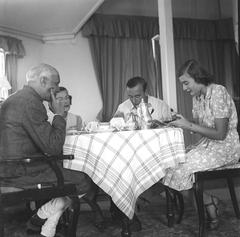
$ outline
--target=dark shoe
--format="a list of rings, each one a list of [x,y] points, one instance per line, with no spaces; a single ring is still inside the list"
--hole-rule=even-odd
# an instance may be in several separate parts
[[[59,232],[57,232],[54,237],[66,237],[66,234]]]
[[[210,230],[214,230],[218,229],[219,225],[219,201],[216,197],[212,196],[211,197],[211,202],[207,204],[205,204],[206,211],[207,215],[207,228]]]
[[[26,229],[26,233],[29,235],[40,234],[42,225],[45,223],[46,219],[42,219],[36,214],[34,214],[29,220],[26,225],[27,225]]]
[[[54,237],[63,237],[67,236],[67,226],[63,223],[59,222],[56,228],[56,233]]]

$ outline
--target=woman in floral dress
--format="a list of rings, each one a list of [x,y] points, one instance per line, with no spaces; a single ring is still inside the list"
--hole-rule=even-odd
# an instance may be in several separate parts
[[[191,147],[191,148],[186,155],[186,162],[180,165],[178,168],[169,170],[164,178],[163,183],[171,188],[179,191],[191,189],[194,182],[193,173],[219,167],[231,163],[236,163],[240,156],[240,149],[239,138],[237,130],[237,115],[235,105],[231,97],[228,93],[225,87],[213,83],[213,78],[196,60],[187,60],[179,71],[179,79],[183,86],[183,89],[193,96],[193,107],[192,111],[195,122],[191,122],[180,115],[178,119],[170,124],[190,131],[202,135],[202,137],[198,143]],[[215,230],[218,226],[217,209],[218,199],[205,193],[204,194],[204,201],[209,219],[208,227]]]

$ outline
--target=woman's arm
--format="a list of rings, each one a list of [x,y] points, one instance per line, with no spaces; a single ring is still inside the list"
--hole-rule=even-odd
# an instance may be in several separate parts
[[[195,123],[193,123],[184,118],[183,116],[179,116],[179,119],[170,123],[170,125],[176,126],[185,129],[189,130],[193,132],[201,134],[201,135],[211,139],[218,140],[224,140],[227,134],[228,126],[228,118],[217,118],[214,120],[215,124],[215,128],[211,128],[202,126]]]

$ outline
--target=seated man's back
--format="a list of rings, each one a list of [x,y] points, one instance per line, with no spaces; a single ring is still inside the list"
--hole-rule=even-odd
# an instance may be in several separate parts
[[[55,126],[51,126],[47,121],[47,117],[45,108],[38,94],[29,86],[25,86],[25,87],[8,98],[3,104],[1,109],[0,124],[0,154],[12,158],[18,156],[30,155],[43,152],[50,154],[61,154],[65,138],[65,129],[66,123],[60,116],[56,116],[53,122]]]

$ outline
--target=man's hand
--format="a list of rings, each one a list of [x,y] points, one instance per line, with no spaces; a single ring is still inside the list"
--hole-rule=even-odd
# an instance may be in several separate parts
[[[154,119],[155,120],[151,120],[151,124],[150,128],[154,129],[155,128],[161,127],[165,124],[164,123],[158,120]]]
[[[55,114],[56,114],[60,115],[64,117],[64,102],[62,101],[58,101],[55,96],[53,90],[51,90],[51,103],[50,110]]]

